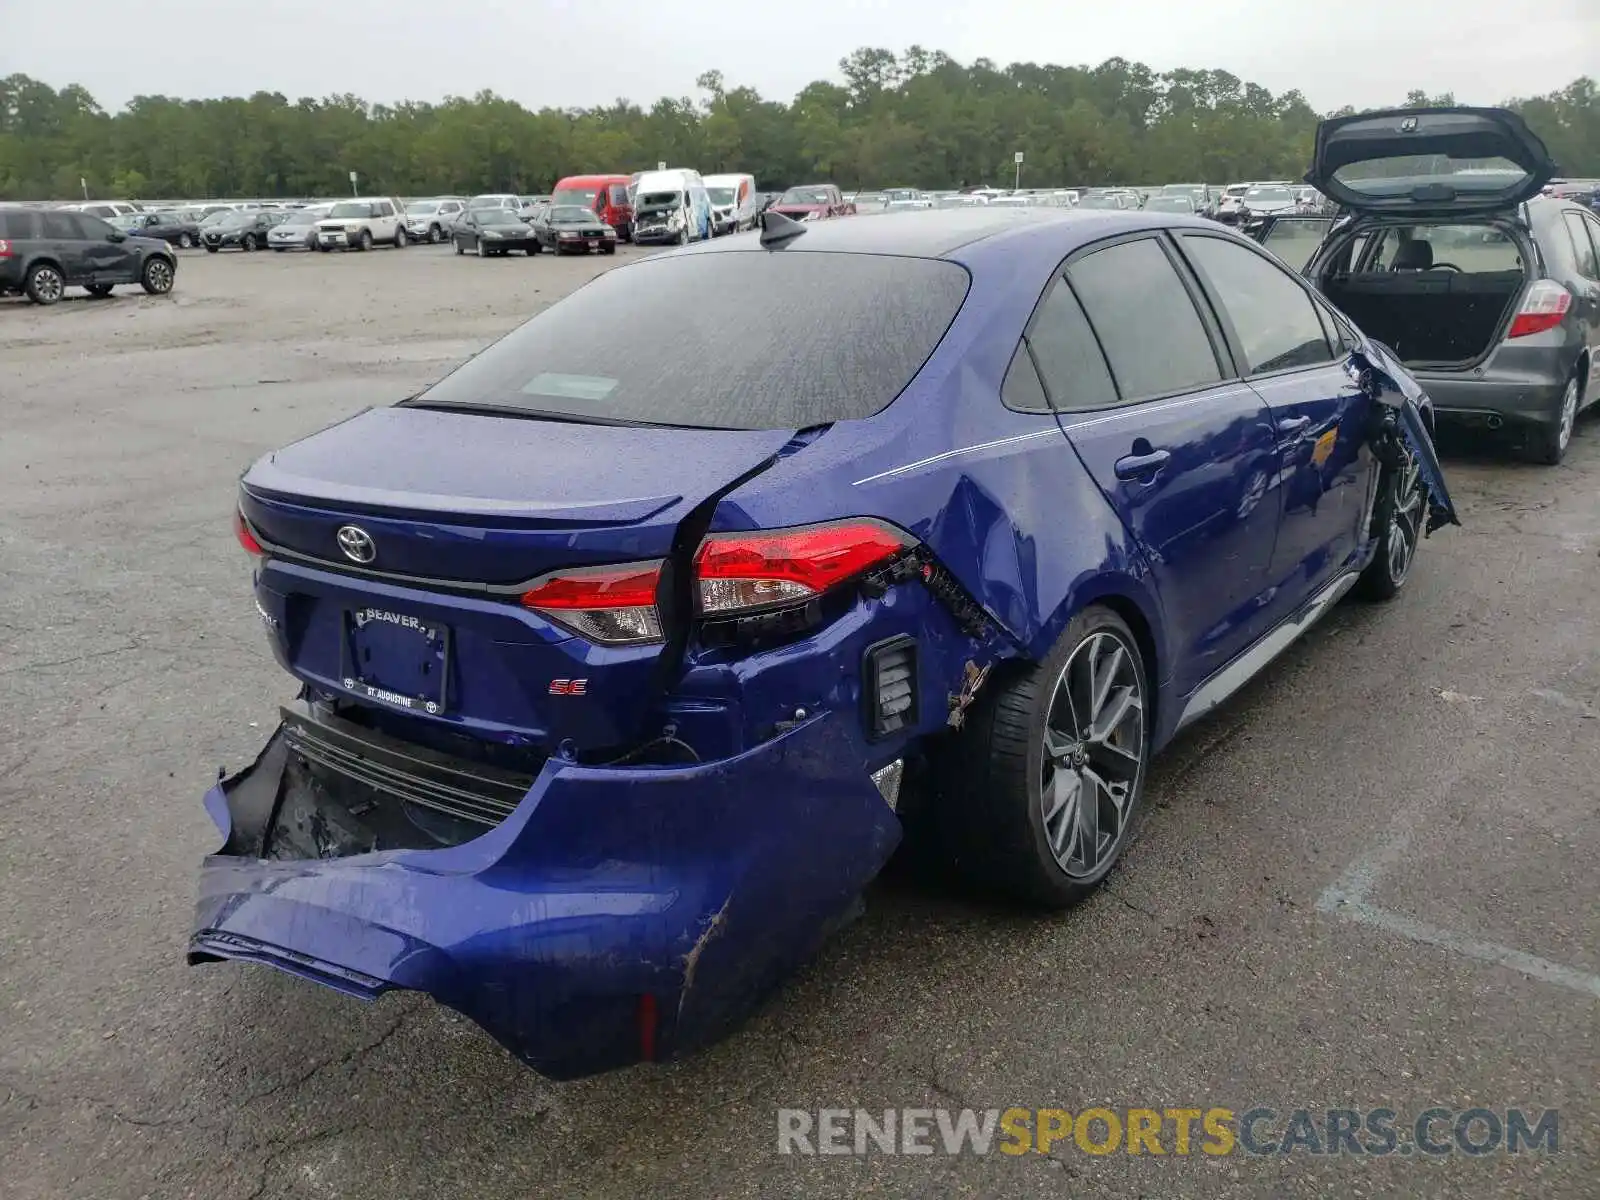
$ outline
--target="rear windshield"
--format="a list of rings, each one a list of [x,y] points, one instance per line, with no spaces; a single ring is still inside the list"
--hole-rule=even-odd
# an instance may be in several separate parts
[[[944,261],[875,255],[726,252],[672,256],[606,272],[484,351],[409,403],[421,406],[485,409],[613,423],[743,429],[791,429],[870,416],[887,406],[909,382],[937,345],[965,299],[969,279],[963,268]]]

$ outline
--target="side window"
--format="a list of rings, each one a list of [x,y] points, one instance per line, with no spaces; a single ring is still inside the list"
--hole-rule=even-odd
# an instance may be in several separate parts
[[[1245,355],[1248,372],[1259,373],[1311,366],[1331,361],[1332,356],[1323,326],[1305,289],[1281,267],[1249,249],[1217,237],[1183,235],[1182,244],[1227,315]]]
[[[1019,343],[1002,385],[1002,402],[1007,408],[1017,411],[1035,413],[1048,413],[1052,411],[1027,345],[1025,341]]]
[[[1045,387],[1056,408],[1071,411],[1082,411],[1112,407],[1119,403],[1119,398],[1101,349],[1077,299],[1064,279],[1058,277],[1035,315],[1025,338],[1032,351]]]
[[[1328,219],[1306,218],[1280,218],[1274,222],[1262,243],[1292,268],[1298,271],[1306,266],[1322,242],[1332,222]]]
[[[98,217],[85,214],[72,214],[73,222],[77,227],[78,231],[77,236],[89,240],[103,241],[114,232],[113,227]]]
[[[1116,385],[1124,401],[1135,401],[1212,385],[1223,376],[1211,340],[1185,286],[1161,245],[1150,237],[1098,250],[1072,263],[1066,274],[1104,351]]]
[[[42,236],[40,230],[40,213],[24,209],[0,210],[0,237],[18,241],[38,238]]]
[[[79,227],[74,219],[75,214],[62,211],[46,211],[41,213],[42,237],[53,240],[78,240],[80,236]]]
[[[1569,211],[1563,214],[1571,238],[1579,273],[1590,279],[1600,279],[1600,265],[1597,261],[1596,247],[1590,236],[1590,231],[1585,227],[1589,224],[1581,214]]]

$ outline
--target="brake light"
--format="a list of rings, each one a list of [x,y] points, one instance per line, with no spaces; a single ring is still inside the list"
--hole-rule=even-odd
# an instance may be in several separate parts
[[[0,259],[13,257],[11,244],[8,240],[0,239]]]
[[[555,571],[535,581],[521,596],[521,603],[598,644],[623,645],[663,641],[657,598],[662,571],[662,561],[652,561]]]
[[[1560,325],[1571,306],[1572,296],[1566,288],[1552,280],[1538,280],[1530,287],[1512,324],[1508,337],[1513,339],[1546,331]]]
[[[234,528],[237,540],[243,549],[253,557],[264,557],[266,552],[254,535],[240,510],[236,508],[234,515]]]
[[[784,606],[804,602],[853,577],[904,552],[916,544],[909,534],[883,522],[862,518],[791,529],[709,535],[699,548],[694,565],[701,613],[718,614]]]

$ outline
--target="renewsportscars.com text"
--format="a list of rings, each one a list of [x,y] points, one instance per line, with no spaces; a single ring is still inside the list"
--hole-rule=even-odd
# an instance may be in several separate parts
[[[1108,1108],[904,1109],[779,1109],[777,1115],[778,1153],[806,1155],[971,1155],[1079,1152],[1091,1155],[1122,1154],[1185,1157],[1195,1155],[1423,1156],[1560,1153],[1559,1110],[1431,1107],[1406,1116],[1391,1108],[1276,1109],[1258,1106],[1241,1112],[1221,1107]]]

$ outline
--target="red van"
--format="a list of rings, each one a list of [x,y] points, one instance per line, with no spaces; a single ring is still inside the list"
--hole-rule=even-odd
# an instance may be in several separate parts
[[[616,230],[620,240],[628,241],[632,239],[633,211],[628,192],[629,176],[621,174],[597,174],[566,177],[558,182],[551,196],[551,205],[577,205],[587,208]]]

